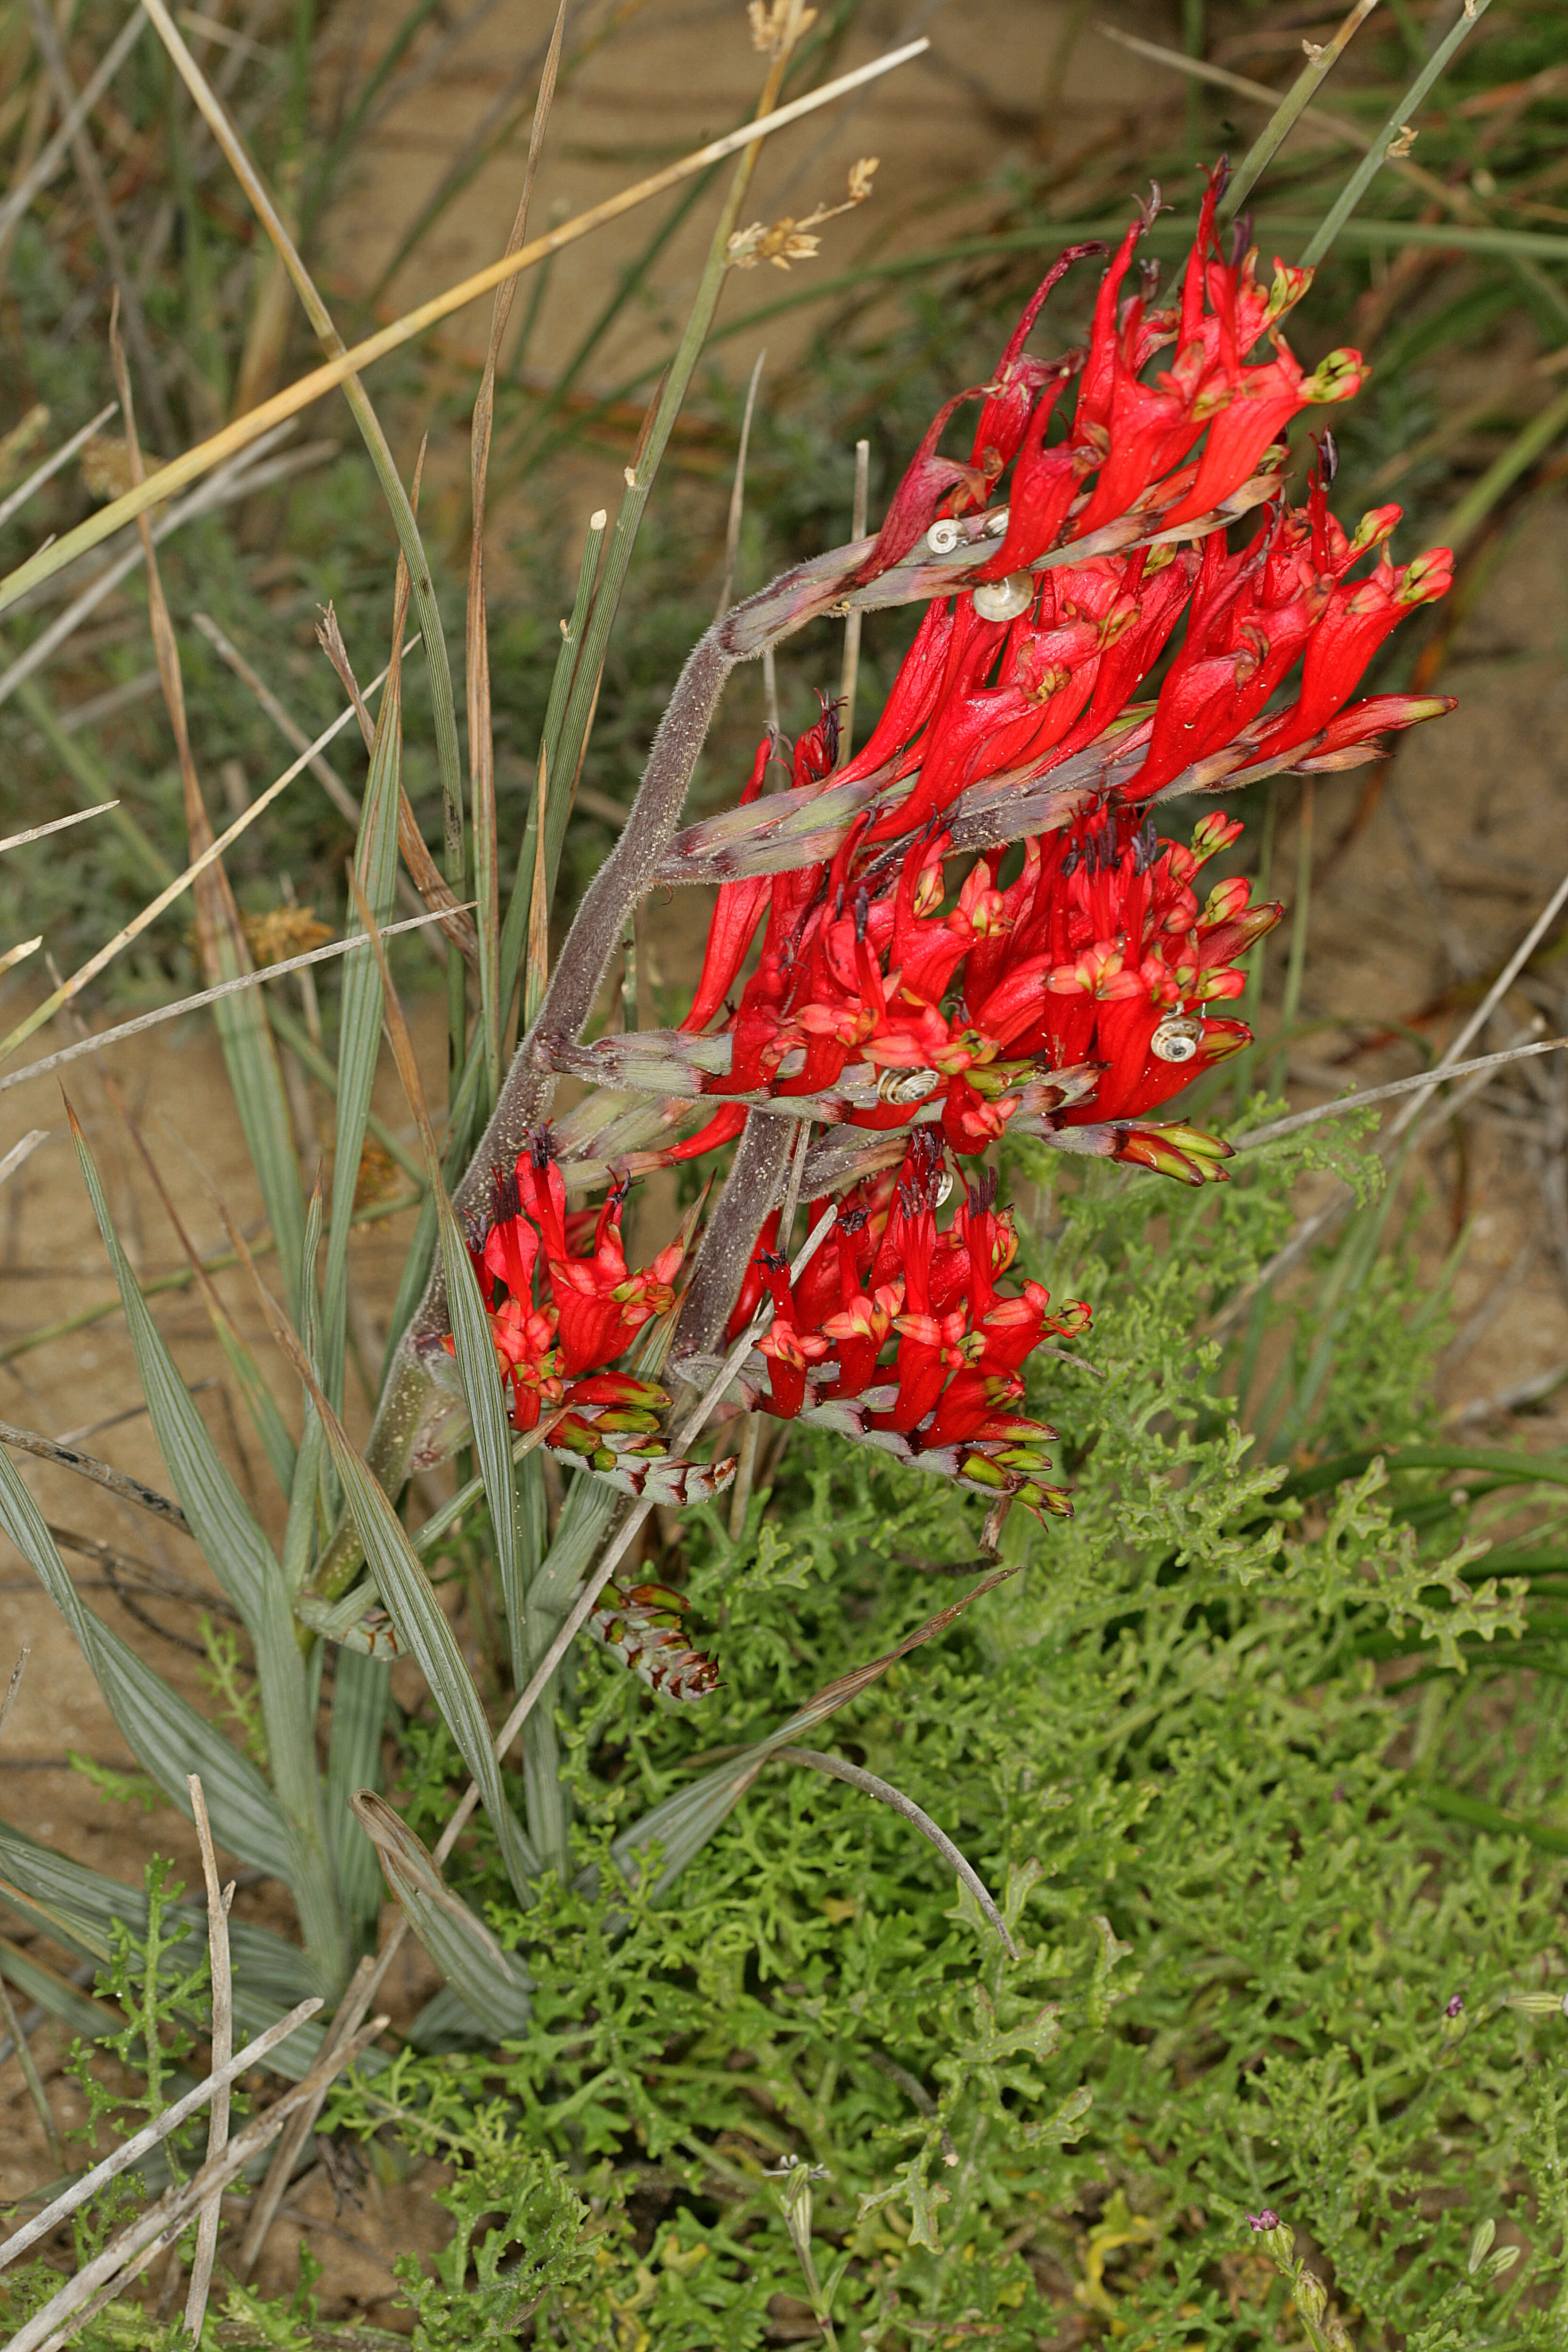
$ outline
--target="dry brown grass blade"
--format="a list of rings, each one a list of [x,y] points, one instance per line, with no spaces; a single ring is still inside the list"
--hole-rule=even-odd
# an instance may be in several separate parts
[[[108,404],[47,458],[22,482],[0,502],[0,524],[5,522],[26,503],[35,493],[53,478],[118,411],[118,401]],[[0,220],[5,208],[0,205]],[[41,414],[47,418],[48,412],[45,409]]]
[[[487,483],[493,424],[494,383],[502,341],[516,293],[516,278],[504,281],[495,292],[489,347],[472,418],[470,450],[472,520],[466,629],[466,676],[481,1020],[487,1080],[491,1099],[500,1089],[503,1012],[500,1003],[500,884],[485,567],[485,522]],[[506,250],[510,256],[522,247],[543,139],[553,100],[565,20],[566,0],[561,0],[535,104],[522,190]]]
[[[208,1916],[211,2012],[211,2071],[215,2079],[209,2107],[207,2160],[219,2158],[227,2142],[230,2102],[229,2084],[216,2079],[229,2063],[233,2048],[233,2009],[227,1917],[236,1886],[221,1886],[201,1780],[195,1773],[187,1780],[201,1852]],[[215,2194],[201,2209],[184,2317],[185,2333],[195,2341],[200,2341],[221,2220],[221,2199]]]
[[[504,282],[722,159],[771,135],[924,53],[930,43],[921,37],[889,53],[708,144],[468,277],[306,375],[191,449],[38,551],[0,583],[0,613],[9,609],[35,586],[146,511],[367,368]]]

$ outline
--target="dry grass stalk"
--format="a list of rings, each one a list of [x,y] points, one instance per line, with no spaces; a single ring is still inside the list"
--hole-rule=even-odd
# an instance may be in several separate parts
[[[251,2067],[260,2064],[273,2051],[323,2005],[319,1996],[309,1997],[230,2057],[219,2074],[210,2074],[169,2105],[156,2118],[63,2191],[60,2196],[21,2226],[0,2247],[0,2269],[47,2237],[73,2212],[135,2165],[207,2102],[220,2080],[225,2088]]]
[[[154,522],[153,534],[156,545],[195,518],[247,497],[259,488],[321,461],[337,445],[318,443],[277,458],[268,455],[293,429],[288,425],[259,437],[254,447],[212,474],[211,479]],[[69,606],[49,624],[0,676],[0,704],[39,669],[142,561],[142,544],[134,539],[121,554],[109,562]]]
[[[251,412],[203,441],[36,554],[0,583],[0,613],[89,549],[246,448],[277,425],[291,418],[381,358],[414,340],[496,287],[695,174],[924,54],[930,43],[921,37],[709,143],[458,283],[306,374]]]
[[[498,286],[493,302],[490,335],[473,415],[470,443],[472,521],[466,625],[466,677],[475,877],[478,903],[479,970],[487,1079],[491,1097],[499,1091],[504,1013],[500,1003],[500,885],[487,607],[484,572],[486,492],[493,423],[494,383],[500,353],[516,291],[515,277]],[[565,0],[561,0],[535,106],[522,189],[506,249],[509,256],[522,247],[543,139],[553,100],[565,18]]]
[[[80,450],[118,411],[118,401],[108,403],[97,415],[72,436],[0,502],[0,525],[9,520]],[[0,206],[0,217],[5,207]]]
[[[1460,1103],[1489,1081],[1491,1072],[1524,1059],[1568,1048],[1568,1035],[1550,1039],[1525,1043],[1517,1042],[1500,1051],[1464,1062],[1443,1061],[1426,1072],[1346,1095],[1334,1101],[1293,1113],[1238,1137],[1234,1148],[1239,1153],[1335,1116],[1391,1098],[1415,1096],[1423,1101],[1437,1086],[1459,1078],[1479,1079],[1441,1107],[1442,1119],[1449,1118]],[[1408,1122],[1406,1118],[1391,1127],[1386,1142]]]
[[[24,1644],[11,1675],[3,1701],[0,1701],[0,1737],[3,1735],[15,1704],[30,1654],[30,1645]]]
[[[7,851],[78,824],[120,805],[118,798],[34,826],[0,839],[0,852]]]
[[[95,1034],[0,1077],[0,1093],[57,1069],[85,1055],[96,1054],[144,1031],[268,982],[361,950],[366,944],[361,936],[339,940],[204,990],[100,1033]],[[398,936],[437,923],[438,916],[428,913],[382,929],[384,937]],[[234,828],[216,845],[220,852]]]
[[[253,801],[216,840],[210,840],[174,879],[0,1042],[2,1060],[68,1003],[206,871],[303,771],[311,757],[341,732],[353,714],[346,709],[280,776]],[[142,1020],[169,1018],[197,1004],[211,1002],[220,991],[209,989]],[[0,1080],[0,1088],[58,1065],[58,1056]],[[222,987],[253,984],[258,975],[248,971]],[[67,1052],[96,1047],[109,1041],[104,1035]],[[295,968],[307,959],[296,959],[271,968],[276,971]],[[111,1035],[127,1035],[136,1024],[124,1024]],[[310,961],[318,960],[330,950],[314,950]],[[372,686],[382,684],[385,672]]]
[[[253,2209],[236,2264],[237,2275],[243,2281],[248,2278],[282,2200],[300,2152],[318,2117],[331,2083],[350,2059],[344,2053],[355,2055],[385,2026],[387,2020],[382,2017],[362,2034],[360,2027],[381,1979],[370,1957],[362,1959],[345,1990],[325,2040],[318,2064],[308,2080],[309,2095],[295,2105]]]
[[[123,306],[127,329],[143,380],[143,392],[163,447],[173,447],[177,438],[145,316],[120,234],[103,173],[82,118],[78,118],[69,141],[72,159],[110,266],[119,303]],[[69,122],[77,110],[78,95],[72,83],[63,47],[46,0],[27,0],[38,51],[55,89],[63,121]]]
[[[863,615],[858,609],[853,609],[846,619],[839,695],[840,706],[839,765],[847,763],[852,753]],[[868,490],[869,442],[865,438],[857,441],[850,539],[857,543],[866,535]]]
[[[743,511],[745,472],[752,419],[762,373],[767,356],[765,346],[759,351],[750,378],[740,434],[727,521],[724,570],[714,620],[722,620],[731,600]]]
[[[175,2184],[87,2263],[10,2340],[10,2352],[58,2352],[86,2321],[120,2294],[178,2238],[208,2200],[222,2193],[258,2152],[271,2144],[293,2116],[322,2097],[333,2080],[377,2038],[390,2021],[382,2015],[336,2047],[324,2047],[314,2069],[228,2142],[221,2157],[205,2165],[189,2182]]]

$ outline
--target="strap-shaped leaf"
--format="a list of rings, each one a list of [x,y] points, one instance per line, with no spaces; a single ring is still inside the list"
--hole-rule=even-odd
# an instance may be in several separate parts
[[[347,1259],[353,1205],[381,1040],[384,987],[376,958],[360,953],[345,959],[340,1016],[333,1173],[324,1276],[321,1353],[323,1389],[335,1409],[341,1409],[345,1350]],[[395,888],[401,776],[401,630],[405,601],[400,597],[392,662],[377,719],[355,856],[356,877],[377,924],[389,919]]]
[[[528,1678],[529,1665],[524,1633],[524,1596],[518,1510],[511,1456],[511,1434],[490,1327],[467,1244],[441,1181],[438,1163],[431,1166],[432,1191],[438,1192],[439,1236],[452,1337],[494,1538],[514,1685],[521,1690]]]
[[[224,1589],[239,1611],[253,1643],[271,1767],[279,1800],[290,1825],[289,1882],[295,1896],[307,1944],[330,1980],[335,1980],[347,1961],[346,1930],[329,1854],[316,1755],[314,1711],[282,1570],[262,1530],[220,1458],[157,1328],[119,1242],[95,1163],[73,1113],[71,1129],[92,1206],[112,1265],[153,1428],[194,1537]],[[189,1811],[183,1774],[200,1766],[183,1766],[176,1798]],[[224,1837],[216,1798],[212,1798],[214,1827]]]
[[[327,1820],[338,1881],[354,1944],[362,1945],[373,1939],[380,1901],[380,1875],[374,1849],[351,1809],[354,1792],[362,1788],[378,1789],[382,1779],[382,1739],[390,1680],[390,1663],[345,1649],[337,1659],[327,1777]]]
[[[322,1414],[328,1441],[369,1568],[393,1616],[401,1642],[417,1659],[440,1713],[458,1745],[498,1834],[508,1871],[521,1900],[530,1900],[529,1882],[539,1874],[538,1859],[506,1801],[483,1705],[448,1619],[383,1488],[350,1444],[333,1415]]]
[[[0,1524],[34,1569],[72,1629],[132,1754],[189,1819],[193,1817],[186,1779],[201,1775],[216,1838],[235,1855],[295,1883],[299,1859],[290,1825],[258,1770],[80,1601],[35,1503],[7,1454],[0,1448]]]
[[[388,1884],[433,1960],[477,2018],[484,2021],[492,2039],[526,2032],[531,2011],[528,1979],[515,1959],[505,1952],[481,1920],[446,1885],[429,1852],[384,1801],[366,1790],[353,1799],[353,1809],[380,1857]]]
[[[84,1958],[108,1958],[112,1927],[122,1921],[140,1933],[145,1927],[146,1898],[141,1886],[123,1885],[59,1853],[0,1818],[0,1900],[53,1937],[65,1934]],[[233,1967],[257,1997],[274,2002],[280,2015],[308,1995],[323,1990],[304,1949],[269,1930],[238,1919],[230,1919],[230,1947]],[[189,1927],[192,1959],[205,1942],[208,1926],[203,1906],[183,1902],[172,1911]],[[183,1948],[175,1947],[171,1956],[177,1963]]]
[[[119,1241],[94,1160],[73,1113],[68,1113],[79,1165],[121,1296],[144,1396],[155,1434],[195,1540],[254,1639],[267,1586],[279,1579],[278,1564],[263,1531],[222,1461],[157,1328]]]

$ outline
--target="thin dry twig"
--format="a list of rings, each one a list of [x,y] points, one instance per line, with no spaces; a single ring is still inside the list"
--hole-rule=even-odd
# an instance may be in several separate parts
[[[1289,1115],[1238,1137],[1234,1147],[1237,1153],[1273,1141],[1326,1118],[1391,1098],[1416,1094],[1425,1098],[1438,1085],[1479,1074],[1484,1083],[1490,1072],[1504,1066],[1568,1047],[1568,1035],[1514,1045],[1466,1062],[1446,1062],[1415,1076],[1345,1096],[1334,1101]],[[1450,1117],[1461,1097],[1444,1104],[1443,1118]],[[1397,1125],[1391,1127],[1389,1139],[1399,1131]]]
[[[313,2070],[229,2141],[222,2157],[207,2164],[188,2182],[174,2185],[86,2264],[10,2340],[10,2352],[58,2352],[74,2333],[174,2243],[207,2200],[220,2193],[300,2111],[324,2094],[333,2079],[368,2048],[390,2021],[383,2015],[336,2049],[325,2049]]]
[[[209,2105],[207,2161],[220,2158],[228,2137],[230,2095],[228,2083],[216,2080],[233,2055],[233,2005],[227,1916],[236,1886],[221,1886],[201,1780],[194,1773],[187,1780],[201,1852],[207,1907],[211,1998],[211,2052],[214,2085]],[[221,2221],[221,2200],[216,2194],[201,2210],[184,2317],[185,2333],[195,2341],[200,2341]]]
[[[219,999],[363,949],[363,937],[338,940],[246,973],[104,1031],[90,1035],[19,1069],[0,1076],[0,1093],[163,1024],[201,1009]],[[422,929],[443,919],[435,912],[383,927],[382,937],[390,938]],[[225,836],[214,846],[221,849]]]
[[[4,1183],[21,1168],[33,1153],[48,1137],[49,1130],[41,1128],[30,1130],[19,1139],[0,1160],[0,1184]]]
[[[58,2197],[0,2243],[0,2269],[48,2236],[70,2214],[97,2195],[123,2172],[140,2163],[162,2140],[177,2129],[212,2096],[216,2084],[226,2087],[258,2063],[324,2005],[318,1995],[306,1999],[231,2056],[221,2071],[209,2075],[174,2101],[153,2120],[62,2191]]]
[[[187,1534],[191,1531],[179,1504],[101,1461],[33,1431],[0,1421],[0,1443],[27,1453],[36,1457],[81,1475],[123,1500],[149,1512]]]
[[[832,1754],[803,1748],[783,1748],[773,1751],[777,1761],[808,1766],[887,1804],[928,1839],[972,1895],[997,1935],[1010,1958],[1020,1957],[1003,1916],[980,1877],[954,1843],[913,1800],[882,1779]]]
[[[118,400],[111,401],[47,458],[0,502],[0,524],[5,523],[40,488],[44,487],[118,411]],[[0,236],[4,233],[5,212],[11,199],[0,206]],[[144,21],[139,5],[135,22]]]

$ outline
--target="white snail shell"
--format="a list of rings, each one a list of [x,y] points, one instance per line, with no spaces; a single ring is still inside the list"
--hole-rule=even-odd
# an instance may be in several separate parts
[[[1150,1042],[1150,1050],[1155,1058],[1168,1064],[1184,1064],[1194,1059],[1200,1049],[1203,1024],[1196,1018],[1177,1013],[1166,1015],[1156,1026]]]
[[[947,1200],[953,1191],[953,1177],[951,1170],[944,1166],[937,1181],[933,1203],[940,1208]]]
[[[909,1070],[889,1069],[884,1071],[878,1084],[878,1093],[880,1099],[889,1105],[905,1105],[921,1101],[942,1083],[938,1074],[929,1069]]]
[[[1018,571],[1000,580],[983,583],[973,590],[974,610],[986,621],[1004,621],[1012,619],[1026,611],[1033,602],[1038,585],[1029,571]]]
[[[931,553],[938,556],[951,555],[964,541],[965,534],[962,523],[956,518],[941,518],[931,526],[926,535],[926,545]]]

